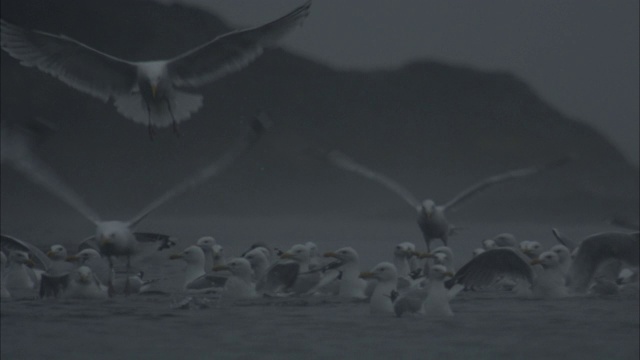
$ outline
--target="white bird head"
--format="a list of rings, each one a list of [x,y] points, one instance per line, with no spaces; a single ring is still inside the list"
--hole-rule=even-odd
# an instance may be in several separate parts
[[[121,221],[104,221],[98,223],[96,229],[96,239],[100,248],[103,253],[107,254],[129,250],[135,245],[135,238],[128,223]]]
[[[435,265],[431,267],[429,274],[430,279],[439,280],[443,280],[448,277],[452,277],[454,274],[447,269],[446,266],[442,265]]]
[[[87,284],[92,283],[94,279],[92,270],[89,267],[85,266],[80,266],[75,272],[75,281],[81,284]]]
[[[217,271],[226,270],[230,271],[232,274],[241,277],[249,277],[253,276],[253,271],[250,263],[247,259],[240,257],[231,260],[225,265],[217,266],[213,268],[213,271]]]
[[[68,255],[65,247],[61,245],[52,245],[46,255],[53,260],[60,261],[65,261]]]
[[[337,250],[333,252],[324,253],[324,257],[331,257],[335,258],[339,260],[343,263],[353,263],[353,262],[357,263],[359,259],[357,252],[353,248],[349,247],[345,247]]]
[[[392,263],[386,262],[382,262],[377,265],[369,272],[365,272],[361,273],[360,277],[366,279],[371,278],[376,279],[382,282],[393,281],[397,281],[397,271],[396,267]]]
[[[557,267],[559,264],[559,260],[558,255],[554,252],[551,251],[547,251],[542,253],[539,257],[531,261],[530,264],[533,265],[539,264],[542,265],[545,269]]]
[[[269,263],[269,260],[267,256],[268,250],[262,247],[257,247],[245,253],[244,258],[248,260],[253,267],[258,265],[265,264]]]
[[[394,249],[394,256],[400,257],[404,257],[408,258],[414,255],[415,255],[415,244],[414,244],[410,242],[404,242],[397,244]]]
[[[421,208],[423,209],[426,214],[428,218],[432,217],[435,212],[436,208],[436,205],[434,201],[430,199],[425,199],[421,204]]]
[[[484,250],[488,250],[496,248],[497,246],[494,240],[492,239],[486,239],[482,241],[482,245]]]
[[[217,244],[217,242],[214,237],[210,236],[206,236],[199,238],[196,243],[196,244],[206,251],[212,247]]]
[[[84,249],[76,254],[72,256],[67,257],[66,261],[74,261],[78,260],[83,264],[87,261],[91,259],[97,259],[101,257],[101,256],[95,249],[87,248],[88,249]]]
[[[144,98],[149,100],[162,99],[166,97],[166,91],[172,87],[168,82],[170,81],[167,70],[167,61],[162,60],[160,61],[148,61],[139,63],[138,70],[138,86]]]
[[[182,259],[188,264],[205,264],[205,256],[203,251],[198,245],[193,245],[188,247],[180,253],[171,255],[170,258],[172,260],[178,259]]]
[[[565,246],[560,244],[558,244],[551,247],[550,251],[556,253],[558,257],[560,263],[564,263],[565,262],[571,258],[571,253],[569,249]]]
[[[298,244],[291,247],[291,248],[281,255],[281,259],[291,259],[296,261],[300,263],[306,263],[310,261],[310,254],[309,247],[306,245]]]
[[[494,243],[498,247],[516,247],[519,245],[518,244],[514,235],[509,233],[502,233],[493,238]]]

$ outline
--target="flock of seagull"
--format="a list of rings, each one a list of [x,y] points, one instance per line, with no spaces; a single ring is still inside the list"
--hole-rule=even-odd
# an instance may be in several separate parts
[[[182,285],[175,292],[228,299],[281,298],[327,295],[368,302],[371,313],[403,315],[409,313],[437,316],[453,316],[449,302],[461,291],[491,291],[516,293],[525,297],[556,298],[588,293],[615,294],[623,288],[638,288],[639,236],[637,227],[631,232],[610,232],[595,234],[576,244],[554,230],[558,244],[546,250],[538,241],[517,241],[514,235],[505,233],[483,241],[470,260],[459,269],[454,269],[454,254],[448,244],[456,228],[446,219],[445,212],[492,186],[542,173],[561,166],[572,159],[564,158],[541,165],[514,170],[488,177],[465,189],[446,203],[439,205],[431,199],[420,200],[400,184],[337,151],[326,155],[328,163],[377,183],[396,194],[416,210],[418,225],[423,234],[427,251],[419,251],[414,243],[402,242],[395,246],[387,261],[378,264],[368,271],[362,271],[358,252],[351,246],[320,254],[316,243],[294,244],[286,252],[259,241],[237,257],[226,257],[222,246],[211,236],[202,237],[187,248],[164,258],[185,263]],[[254,146],[270,124],[270,119],[262,114],[252,121],[251,126],[222,156],[172,188],[128,220],[104,220],[50,169],[35,153],[37,127],[2,127],[2,161],[70,206],[96,226],[95,233],[79,243],[76,254],[70,254],[63,245],[53,245],[46,253],[28,242],[6,234],[1,237],[2,300],[26,291],[30,296],[84,299],[102,299],[123,294],[127,296],[144,292],[163,279],[145,279],[143,270],[134,265],[137,259],[165,253],[176,246],[175,239],[169,235],[136,231],[137,226],[160,206],[220,174]],[[112,100],[120,113],[136,122],[146,124],[152,138],[156,127],[173,126],[176,133],[178,123],[187,119],[202,106],[202,95],[184,93],[177,89],[198,87],[242,68],[298,25],[309,15],[310,1],[281,18],[262,26],[225,34],[171,59],[140,62],[126,61],[101,52],[68,37],[20,27],[1,20],[1,48],[26,66],[33,66],[56,77],[68,85],[105,101]]]

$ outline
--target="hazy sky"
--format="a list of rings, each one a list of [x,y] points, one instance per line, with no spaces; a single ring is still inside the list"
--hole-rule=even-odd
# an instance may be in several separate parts
[[[419,59],[437,60],[467,65],[482,69],[511,71],[529,83],[541,97],[569,116],[588,122],[604,132],[633,162],[638,163],[639,143],[639,1],[635,0],[436,0],[315,0],[309,17],[303,26],[287,38],[284,45],[288,50],[337,68],[369,69],[394,67]],[[181,2],[206,4],[232,26],[241,27],[260,25],[285,14],[305,0],[175,0]]]

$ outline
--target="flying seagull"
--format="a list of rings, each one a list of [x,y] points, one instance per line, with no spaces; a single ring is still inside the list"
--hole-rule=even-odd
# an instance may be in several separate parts
[[[137,123],[147,124],[150,137],[153,138],[155,128],[172,125],[177,134],[177,124],[188,119],[202,107],[202,95],[184,92],[178,89],[199,87],[243,68],[260,55],[267,48],[275,46],[278,40],[298,26],[309,14],[311,0],[280,18],[262,26],[230,32],[213,39],[173,58],[140,62],[124,60],[97,50],[67,36],[25,29],[1,20],[0,47],[25,66],[35,67],[55,77],[70,86],[104,101],[114,100],[114,105],[121,114]]]
[[[130,257],[144,251],[145,244],[157,247],[157,251],[176,245],[169,236],[160,234],[133,232],[138,224],[152,212],[165,203],[219,174],[234,162],[257,142],[265,128],[267,119],[258,116],[254,118],[250,130],[239,139],[230,149],[214,162],[206,166],[180,183],[144,208],[141,212],[128,221],[113,220],[109,221],[104,221],[69,187],[30,150],[28,139],[21,139],[19,133],[2,131],[3,139],[2,143],[3,161],[9,163],[18,171],[68,204],[90,221],[96,225],[96,234],[86,239],[80,244],[79,249],[92,248],[99,250],[102,255],[108,257],[111,269],[113,266],[112,257],[121,256],[127,257],[127,275],[130,269]],[[110,294],[114,293],[113,288],[110,280]],[[127,294],[128,284],[124,287]]]
[[[439,239],[447,246],[449,237],[454,229],[445,216],[445,211],[459,204],[463,201],[493,185],[519,178],[530,176],[545,170],[565,164],[570,159],[564,158],[539,166],[535,166],[514,170],[488,177],[467,188],[442,205],[437,205],[431,198],[421,201],[404,187],[392,179],[380,173],[375,172],[360,164],[338,151],[332,151],[328,156],[331,163],[343,169],[359,174],[384,186],[399,196],[417,211],[417,221],[422,233],[428,249],[430,252],[430,244],[434,239]]]

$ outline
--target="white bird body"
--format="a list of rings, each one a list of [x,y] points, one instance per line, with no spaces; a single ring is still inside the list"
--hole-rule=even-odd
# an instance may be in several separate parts
[[[108,288],[101,283],[89,267],[85,266],[81,266],[70,274],[69,282],[64,292],[64,297],[75,299],[106,299],[108,296]]]
[[[265,248],[261,247],[257,247],[245,253],[243,257],[247,259],[250,263],[254,274],[254,278],[256,282],[261,280],[266,274],[271,264],[268,256],[268,252]]]
[[[33,269],[29,267],[25,264],[32,263],[27,253],[23,251],[13,251],[9,254],[8,263],[5,276],[5,285],[7,289],[14,290],[33,290],[37,289],[38,281],[36,274]]]
[[[182,253],[171,255],[170,259],[174,260],[177,259],[183,259],[187,265],[184,271],[184,277],[182,289],[187,291],[192,283],[206,274],[205,267],[205,257],[204,253],[200,247],[195,245],[187,247]]]
[[[435,265],[430,270],[430,277],[428,287],[428,294],[422,305],[422,313],[427,316],[454,316],[449,304],[450,298],[452,297],[450,291],[445,286],[443,281],[446,276],[452,276],[453,274],[449,272],[445,266],[441,265]]]
[[[222,295],[225,298],[240,299],[257,297],[258,295],[255,288],[255,283],[253,279],[254,274],[250,263],[247,259],[241,257],[232,259],[225,264],[214,267],[214,270],[229,270],[232,274],[226,281]]]
[[[394,265],[388,262],[382,262],[377,265],[369,272],[362,273],[360,276],[365,279],[372,278],[378,280],[370,300],[369,310],[371,314],[393,314],[394,310],[393,303],[391,298],[392,292],[396,291],[397,277],[397,271]]]
[[[362,299],[366,299],[365,290],[368,284],[364,279],[360,278],[360,274],[359,257],[356,251],[350,247],[345,247],[332,252],[327,253],[323,256],[336,258],[342,262],[339,268],[342,272],[342,277],[338,280],[338,295],[345,298]]]

